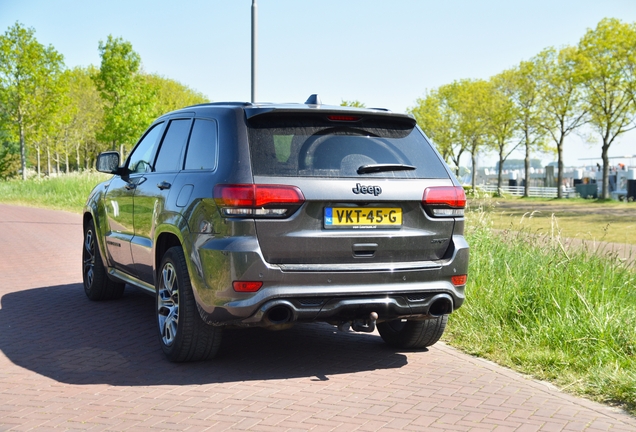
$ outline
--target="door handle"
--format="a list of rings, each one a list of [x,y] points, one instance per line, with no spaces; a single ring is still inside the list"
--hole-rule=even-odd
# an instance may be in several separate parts
[[[161,190],[165,190],[170,188],[171,186],[171,184],[165,181],[163,181],[158,184],[157,183],[157,187]]]
[[[126,189],[130,191],[131,190],[137,189],[136,188],[137,185],[133,183],[127,183],[125,186]]]

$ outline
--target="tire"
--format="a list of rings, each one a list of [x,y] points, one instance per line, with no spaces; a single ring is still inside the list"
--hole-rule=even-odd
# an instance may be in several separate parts
[[[90,219],[86,225],[84,231],[84,235],[82,259],[83,265],[82,272],[83,278],[84,290],[88,298],[93,301],[110,300],[121,298],[124,292],[125,284],[113,281],[109,278],[100,253],[93,219]]]
[[[180,247],[171,247],[163,256],[157,277],[156,314],[161,347],[168,360],[175,362],[199,361],[213,358],[217,353],[221,342],[222,328],[208,325],[201,319],[198,311],[191,284],[183,251]]]
[[[445,329],[449,315],[443,315],[438,317],[419,321],[406,321],[396,320],[379,323],[377,327],[381,337],[388,345],[399,348],[414,349],[421,349],[435,344],[441,337]]]

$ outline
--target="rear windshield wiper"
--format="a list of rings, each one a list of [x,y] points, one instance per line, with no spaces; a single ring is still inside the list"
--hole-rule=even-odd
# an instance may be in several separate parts
[[[414,170],[417,168],[411,165],[401,164],[369,164],[361,166],[357,169],[357,173],[360,174],[373,173],[391,171]]]

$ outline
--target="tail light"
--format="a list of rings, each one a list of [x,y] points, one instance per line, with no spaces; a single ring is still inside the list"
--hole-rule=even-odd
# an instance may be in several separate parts
[[[449,186],[447,187],[434,187],[426,188],[423,194],[422,201],[423,206],[431,216],[438,217],[460,217],[464,216],[464,211],[466,204],[466,196],[464,190],[461,186]]]
[[[223,215],[229,217],[285,218],[291,215],[304,203],[305,199],[300,189],[294,186],[282,185],[238,184],[221,184],[214,187],[214,198]]]

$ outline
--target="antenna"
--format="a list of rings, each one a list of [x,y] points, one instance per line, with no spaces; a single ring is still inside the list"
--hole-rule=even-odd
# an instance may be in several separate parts
[[[251,17],[251,85],[251,102],[256,103],[257,87],[256,77],[257,73],[257,0],[252,0]]]

